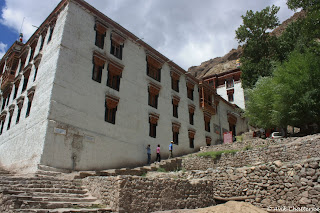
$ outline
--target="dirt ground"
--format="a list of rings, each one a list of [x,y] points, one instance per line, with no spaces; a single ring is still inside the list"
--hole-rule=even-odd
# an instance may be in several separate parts
[[[205,208],[194,209],[190,210],[186,209],[177,210],[161,211],[153,212],[156,213],[267,213],[267,211],[263,210],[248,203],[242,202],[230,201],[226,203],[214,206]]]

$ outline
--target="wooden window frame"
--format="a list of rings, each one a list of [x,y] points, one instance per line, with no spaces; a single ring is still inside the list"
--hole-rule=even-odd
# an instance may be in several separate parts
[[[159,60],[154,57],[150,55],[147,55],[147,69],[146,67],[147,75],[150,77],[159,82],[161,82],[161,71],[163,63],[159,61]]]
[[[105,116],[104,120],[109,123],[114,124],[115,124],[116,120],[116,116],[117,108],[119,102],[119,98],[110,95],[106,95],[105,102]]]
[[[149,136],[153,138],[156,138],[156,128],[158,124],[159,116],[158,114],[154,113],[150,113],[149,116]]]
[[[108,76],[107,83],[106,85],[111,88],[118,91],[120,90],[120,82],[122,75],[123,67],[124,69],[123,65],[118,64],[112,61],[110,61],[108,65]]]
[[[186,85],[187,87],[187,96],[190,100],[194,100],[194,83],[192,83],[189,81],[188,80]]]
[[[173,112],[173,117],[179,118],[178,117],[178,107],[180,99],[178,96],[173,96],[172,98]]]
[[[94,28],[95,32],[96,30],[95,41],[95,46],[99,47],[100,49],[104,49],[105,42],[106,32],[108,28],[100,21],[96,20]]]
[[[105,63],[107,60],[107,58],[103,55],[100,53],[95,51],[93,54],[93,65],[92,76],[92,80],[96,82],[101,83],[102,79],[102,72],[104,68]]]
[[[173,140],[174,144],[178,145],[179,143],[179,132],[181,125],[180,123],[174,122],[172,124]]]
[[[122,60],[123,54],[123,50],[125,38],[118,33],[114,31],[111,34],[110,40],[111,40],[110,54],[121,60]]]
[[[196,132],[194,129],[190,129],[188,130],[189,144],[189,148],[193,148],[194,150],[194,139]]]
[[[170,71],[171,79],[171,86],[172,90],[177,91],[175,92],[179,92],[179,83],[181,74],[176,69],[172,68],[171,69],[171,73]]]
[[[148,105],[157,109],[158,107],[158,103],[159,93],[161,88],[160,86],[150,82],[148,86]]]

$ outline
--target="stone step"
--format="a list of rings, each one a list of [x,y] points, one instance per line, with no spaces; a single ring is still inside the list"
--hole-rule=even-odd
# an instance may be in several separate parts
[[[19,196],[36,197],[43,197],[60,198],[84,198],[88,197],[88,194],[79,194],[61,193],[55,193],[37,192],[28,192],[22,191],[6,190],[8,191],[3,191],[4,194],[7,194],[12,196],[17,195],[15,196],[21,195]]]
[[[40,175],[45,176],[51,176],[55,177],[62,174],[60,173],[62,172],[49,171],[39,170],[36,172],[36,176]]]
[[[20,209],[48,209],[67,208],[91,208],[89,207],[99,204],[96,202],[72,202],[54,201],[37,201],[27,200],[23,200],[21,205]]]
[[[5,190],[10,191],[15,191],[32,192],[37,192],[54,193],[60,193],[77,194],[86,194],[87,192],[87,190],[83,189],[80,190],[76,189],[72,189],[54,188],[31,188],[19,187],[18,189],[15,187],[11,187],[9,186],[5,188],[7,189]]]
[[[81,202],[85,203],[98,201],[97,200],[96,198],[80,197],[81,198],[75,197],[69,197],[48,196],[42,196],[24,195],[11,195],[12,198],[16,198],[20,200],[38,201],[55,202]]]
[[[10,184],[10,185],[7,183],[0,183],[0,187],[8,188],[6,187],[13,188],[17,188],[21,187],[30,188],[52,188],[69,189],[73,189],[80,190],[85,189],[81,186],[70,185],[54,184],[28,184],[18,183]]]
[[[5,177],[7,178],[0,178],[0,183],[9,184],[21,183],[22,184],[34,184],[32,183],[39,184],[65,184],[76,185],[81,186],[81,181],[77,180],[66,180],[52,179],[48,179],[30,178],[19,178],[13,177],[9,178]]]
[[[50,171],[62,173],[70,173],[73,171],[69,169],[61,169],[57,168],[44,165],[38,164],[38,172],[39,170],[46,171]]]
[[[68,209],[64,208],[56,209],[16,209],[15,212],[20,213],[108,213],[112,212],[112,209],[107,207],[105,208],[90,208],[74,209],[70,208]]]

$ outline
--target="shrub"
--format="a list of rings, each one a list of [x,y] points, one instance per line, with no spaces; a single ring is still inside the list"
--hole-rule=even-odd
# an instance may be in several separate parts
[[[212,159],[216,159],[221,157],[222,153],[224,153],[229,154],[227,153],[235,154],[235,153],[239,151],[237,150],[223,150],[221,151],[214,151],[199,153],[198,156],[201,157],[211,157]]]

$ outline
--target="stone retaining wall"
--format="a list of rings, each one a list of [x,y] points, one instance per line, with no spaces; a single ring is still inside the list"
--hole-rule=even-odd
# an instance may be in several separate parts
[[[209,168],[224,167],[224,166],[235,167],[240,167],[254,165],[280,160],[284,162],[294,161],[304,159],[315,157],[319,157],[320,143],[320,135],[317,136],[308,140],[300,140],[298,139],[294,140],[290,143],[284,143],[276,145],[262,147],[244,151],[240,151],[234,154],[222,154],[221,158],[214,160],[209,157],[200,157],[196,155],[191,155],[185,158],[183,158],[182,167],[188,170],[205,170]],[[206,149],[212,151],[214,147],[210,149]]]
[[[159,178],[147,178],[135,176],[119,176],[117,177],[89,177],[83,180],[85,184],[93,195],[102,198],[114,211],[121,212],[137,212],[141,213],[146,212],[152,212],[158,210],[180,209],[187,208],[191,209],[205,207],[215,205],[215,201],[212,196],[213,181],[208,180],[192,181],[181,179]]]
[[[242,196],[250,196],[254,195],[255,199],[247,199],[245,200],[253,204],[264,208],[285,206],[304,207],[320,207],[320,158],[313,158],[301,161],[297,163],[290,163],[285,165],[280,161],[276,161],[272,163],[264,164],[254,167],[233,168],[229,167],[225,168],[209,169],[206,171],[190,171],[183,173],[181,173],[180,178],[184,178],[193,179],[191,178],[214,180],[213,193],[217,196],[226,198]]]

